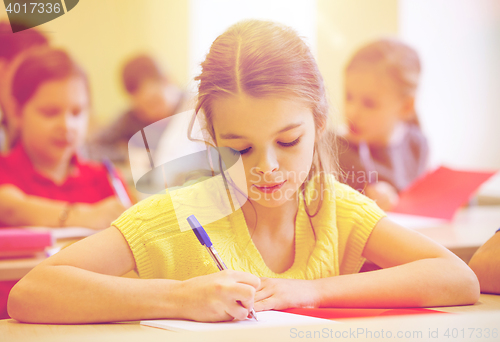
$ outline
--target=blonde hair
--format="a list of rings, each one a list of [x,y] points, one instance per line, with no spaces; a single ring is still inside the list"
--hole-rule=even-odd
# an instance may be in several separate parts
[[[258,98],[272,96],[300,100],[310,106],[314,119],[316,131],[316,140],[312,167],[307,179],[301,187],[303,194],[308,182],[319,172],[321,185],[324,185],[324,172],[331,172],[332,159],[337,158],[331,140],[331,135],[323,133],[327,125],[329,108],[323,80],[310,49],[294,30],[289,27],[274,22],[255,20],[240,21],[232,26],[214,41],[203,63],[201,74],[194,79],[199,81],[197,102],[195,115],[201,110],[205,115],[206,128],[214,142],[215,136],[212,121],[213,116],[212,104],[215,99],[223,97],[244,94]],[[309,216],[315,216],[320,208],[320,203],[315,214]]]
[[[391,38],[383,38],[368,44],[356,51],[346,65],[345,70],[347,72],[359,69],[366,66],[373,67],[380,67],[394,82],[399,93],[403,96],[408,96],[415,97],[419,82],[421,70],[421,63],[417,52],[413,48],[399,40]],[[416,112],[410,121],[418,124],[418,118]]]

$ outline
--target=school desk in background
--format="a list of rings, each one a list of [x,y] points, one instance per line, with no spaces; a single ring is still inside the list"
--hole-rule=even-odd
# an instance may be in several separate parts
[[[417,180],[408,188],[400,193],[399,201],[395,208],[391,212],[403,214],[428,217],[448,220],[452,220],[455,214],[460,207],[469,202],[480,186],[496,173],[496,171],[492,172],[478,171],[468,171],[456,170],[442,166],[437,169],[426,174]]]

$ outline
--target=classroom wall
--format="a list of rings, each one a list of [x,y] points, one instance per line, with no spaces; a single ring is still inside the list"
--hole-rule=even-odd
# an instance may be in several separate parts
[[[118,85],[120,77],[120,68],[125,58],[142,51],[151,51],[172,73],[176,81],[182,86],[188,85],[193,68],[189,65],[189,30],[190,0],[151,0],[138,2],[131,0],[116,0],[85,0],[78,3],[77,7],[63,16],[38,27],[42,31],[49,36],[54,45],[68,48],[88,72],[91,81],[96,120],[98,124],[104,124],[114,117],[126,104],[125,94]],[[317,0],[317,59],[329,90],[334,107],[340,109],[342,105],[342,67],[352,50],[361,44],[381,34],[397,34],[397,0],[381,0],[377,1],[365,0],[348,1],[340,0]],[[0,20],[7,19],[3,1],[0,6]]]
[[[150,0],[146,1],[126,0],[83,0],[75,8],[61,17],[37,27],[41,31],[49,37],[54,46],[66,48],[78,60],[88,73],[92,89],[92,97],[95,111],[94,118],[97,124],[104,124],[117,115],[127,104],[126,93],[121,89],[120,72],[123,61],[140,52],[151,52],[171,73],[174,79],[180,86],[184,86],[188,80],[188,0]],[[2,0],[0,4],[0,20],[7,20],[5,6]]]
[[[317,56],[319,67],[329,91],[330,99],[336,124],[341,123],[343,116],[343,68],[347,61],[355,50],[366,43],[381,36],[396,36],[398,32],[398,0],[355,0],[351,1],[339,0],[317,0],[318,25],[317,30]]]
[[[127,102],[124,91],[119,87],[120,75],[120,67],[125,59],[140,51],[151,51],[170,71],[180,86],[187,86],[194,71],[190,64],[190,54],[189,37],[194,35],[190,30],[190,7],[197,1],[183,0],[150,0],[146,1],[122,0],[85,0],[78,3],[77,7],[63,16],[37,27],[49,36],[54,45],[66,48],[72,53],[88,72],[91,81],[96,123],[100,125],[107,123],[125,107]],[[367,41],[380,35],[397,35],[397,0],[357,0],[353,1],[337,0],[316,0],[317,24],[317,35],[313,43],[318,62],[328,88],[333,107],[341,113],[342,101],[342,68],[348,57],[354,49]],[[0,20],[6,20],[5,6],[1,1],[0,8]]]
[[[423,67],[422,80],[417,105],[423,127],[429,139],[431,155],[431,165],[444,164],[467,169],[500,169],[500,78],[500,0],[442,0],[426,1],[400,0],[400,30],[402,38],[417,48],[421,56]]]
[[[275,21],[291,27],[304,39],[315,55],[317,51],[317,2],[313,0],[254,0],[250,1],[244,0],[190,0],[189,20],[190,42],[189,52],[191,76],[192,79],[201,72],[200,64],[204,59],[213,41],[230,26],[242,20],[253,19]]]

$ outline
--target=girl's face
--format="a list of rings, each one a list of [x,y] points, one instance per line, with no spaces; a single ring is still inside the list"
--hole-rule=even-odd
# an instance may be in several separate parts
[[[247,183],[249,199],[267,207],[277,207],[294,198],[295,193],[306,179],[312,165],[315,139],[315,125],[311,109],[302,103],[286,99],[268,97],[264,98],[256,98],[245,95],[238,95],[215,100],[212,107],[213,115],[212,121],[217,145],[231,148],[240,152],[243,161]]]
[[[67,79],[48,81],[41,84],[33,95],[21,110],[21,138],[25,148],[29,155],[47,163],[57,163],[64,157],[70,157],[83,141],[87,128],[89,104],[88,91],[85,82],[80,78],[72,77]]]
[[[345,111],[346,117],[349,127],[349,140],[356,142],[364,141],[370,144],[383,145],[387,145],[389,142],[397,123],[403,120],[408,111],[408,98],[405,98],[398,93],[395,82],[387,75],[384,72],[373,67],[362,67],[345,73]]]
[[[137,90],[132,96],[132,101],[135,108],[139,111],[137,114],[142,122],[149,124],[165,118],[173,113],[179,99],[179,95],[176,87],[163,81],[147,79],[148,80],[143,81]]]

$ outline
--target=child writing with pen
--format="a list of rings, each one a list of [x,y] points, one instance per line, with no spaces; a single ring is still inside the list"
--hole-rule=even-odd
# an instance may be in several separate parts
[[[340,180],[375,200],[382,209],[389,210],[398,202],[398,193],[406,188],[425,171],[428,153],[427,141],[422,132],[415,109],[415,98],[421,70],[419,56],[413,48],[396,39],[380,39],[362,47],[350,59],[345,69],[345,114],[348,126],[347,134],[338,140],[339,150],[339,161],[342,171]]]
[[[244,165],[248,198],[240,209],[204,227],[221,257],[231,270],[219,271],[191,231],[181,231],[169,193],[150,197],[129,209],[106,230],[74,244],[38,265],[16,285],[9,298],[9,314],[20,321],[38,323],[81,323],[163,318],[176,318],[205,321],[243,320],[253,308],[257,311],[298,307],[408,307],[473,304],[480,294],[477,279],[465,263],[443,247],[417,233],[391,222],[374,202],[351,188],[336,181],[328,170],[331,147],[325,139],[328,108],[323,81],[309,48],[291,28],[270,22],[253,20],[237,23],[216,39],[202,64],[196,113],[204,117],[207,132],[216,146],[230,148],[238,152]],[[357,273],[366,258],[381,266],[380,271]],[[119,277],[135,268],[142,279],[131,279]],[[176,191],[178,196],[190,196],[190,186]]]

